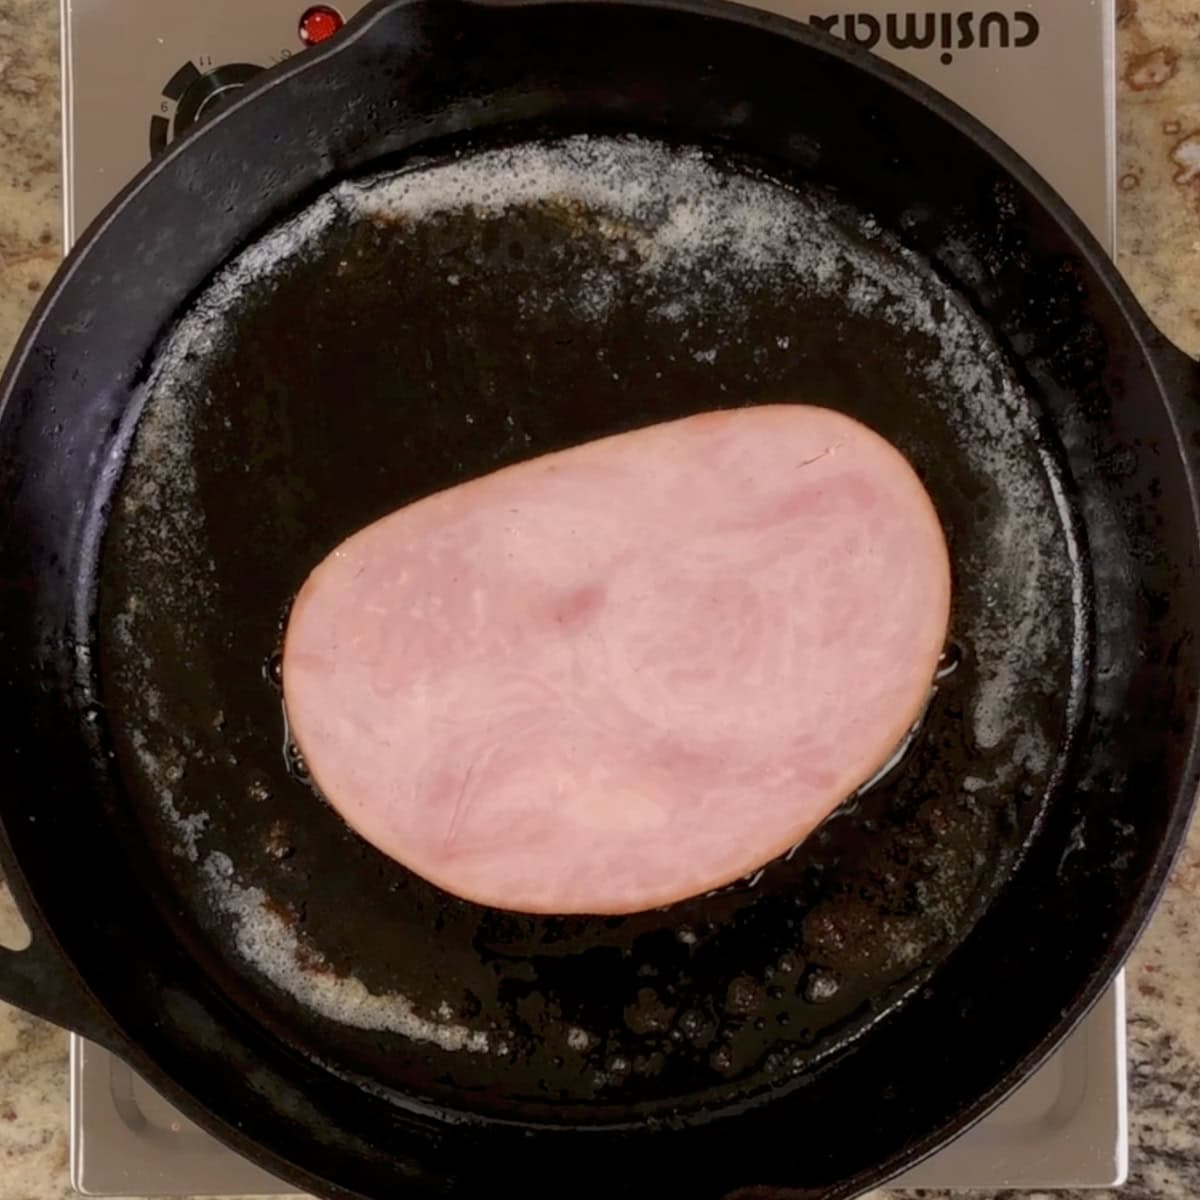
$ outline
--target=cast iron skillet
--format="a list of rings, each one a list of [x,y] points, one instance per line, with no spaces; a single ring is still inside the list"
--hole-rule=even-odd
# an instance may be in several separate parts
[[[373,4],[333,45],[273,74],[145,172],[89,231],[46,294],[5,376],[0,431],[3,738],[0,861],[34,932],[29,951],[0,953],[0,996],[108,1045],[219,1138],[301,1188],[329,1196],[456,1195],[513,1185],[527,1194],[848,1197],[881,1181],[970,1125],[1049,1052],[1102,992],[1146,919],[1183,834],[1196,786],[1197,406],[1193,364],[1163,344],[1078,220],[1026,165],[957,108],[866,54],[774,17],[712,3],[442,3]],[[788,859],[723,893],[625,921],[533,920],[450,901],[358,842],[308,789],[284,738],[271,660],[289,596],[313,562],[357,524],[418,494],[532,453],[731,400],[747,403],[803,392],[867,418],[908,452],[938,503],[956,559],[955,641],[924,725],[900,766]],[[594,267],[622,281],[586,213],[565,205],[423,223],[337,223],[280,273],[241,290],[213,346],[170,330],[224,262],[340,177],[584,132],[702,148],[718,176],[768,178],[826,206],[830,238],[917,281],[886,318],[831,294],[790,294],[774,276],[739,277],[736,302],[709,303],[700,279],[695,325],[721,353],[690,355],[634,289],[601,321],[580,321],[560,283]],[[913,332],[912,296],[968,323],[982,373],[971,388],[937,374],[939,329]],[[1008,381],[1034,419],[1017,440],[989,404]],[[466,1054],[427,1032],[451,1026],[477,1038]],[[146,384],[165,337],[177,369]],[[998,556],[1006,519],[1028,532]],[[186,419],[161,421],[166,386]],[[998,718],[993,688],[1002,667],[1010,684]]]

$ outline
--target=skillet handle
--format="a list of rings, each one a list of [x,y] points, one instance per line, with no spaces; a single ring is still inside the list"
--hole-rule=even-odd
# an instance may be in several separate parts
[[[37,1017],[68,1029],[114,1050],[120,1050],[122,1039],[45,933],[34,931],[32,943],[24,951],[0,947],[0,999]]]

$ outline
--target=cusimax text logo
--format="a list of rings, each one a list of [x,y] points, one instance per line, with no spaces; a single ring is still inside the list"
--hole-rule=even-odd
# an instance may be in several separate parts
[[[841,36],[847,40],[872,50],[881,43],[896,50],[941,48],[940,61],[945,65],[953,61],[953,51],[974,48],[1023,48],[1032,45],[1040,35],[1038,18],[1026,10],[1007,14],[996,10],[980,14],[976,12],[951,12],[891,13],[881,17],[867,13],[841,13],[828,16],[809,15],[809,23],[818,28]]]

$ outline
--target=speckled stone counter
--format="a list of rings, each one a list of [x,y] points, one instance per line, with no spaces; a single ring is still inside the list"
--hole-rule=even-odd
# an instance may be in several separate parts
[[[1119,0],[1119,266],[1162,329],[1186,351],[1200,353],[1200,0]],[[1189,1200],[1200,1196],[1200,826],[1196,827],[1167,892],[1167,896],[1129,967],[1132,1155],[1132,1180],[1120,1193],[1056,1193],[1072,1200]],[[58,259],[60,215],[57,0],[0,0],[0,356],[6,355]],[[72,1194],[68,1180],[66,1034],[0,1005],[0,1200],[55,1200]],[[0,943],[11,944],[20,937],[20,922],[0,895]],[[1044,1193],[971,1193],[980,1200],[1053,1200]],[[942,1200],[946,1193],[923,1192],[925,1200]],[[872,1200],[892,1200],[892,1193],[880,1193]]]

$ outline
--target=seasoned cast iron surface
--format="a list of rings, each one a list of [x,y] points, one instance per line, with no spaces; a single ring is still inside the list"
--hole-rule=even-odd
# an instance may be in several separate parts
[[[733,1100],[790,1079],[842,1045],[921,982],[981,911],[1006,875],[1061,772],[1087,661],[1084,565],[1035,407],[979,322],[937,278],[868,217],[811,188],[785,188],[748,164],[718,167],[697,151],[596,139],[522,150],[477,151],[370,185],[342,187],[225,271],[162,345],[104,542],[100,621],[104,698],[137,821],[135,854],[153,863],[187,938],[234,996],[304,1052],[410,1096],[469,1111],[570,1120]],[[712,408],[787,401],[829,404],[864,420],[904,450],[926,483],[945,525],[956,573],[951,646],[925,718],[898,764],[793,853],[740,885],[660,911],[621,919],[535,918],[481,908],[444,895],[358,839],[312,790],[286,732],[277,680],[280,633],[290,600],[310,569],[350,532],[406,502],[515,461],[625,429]]]

